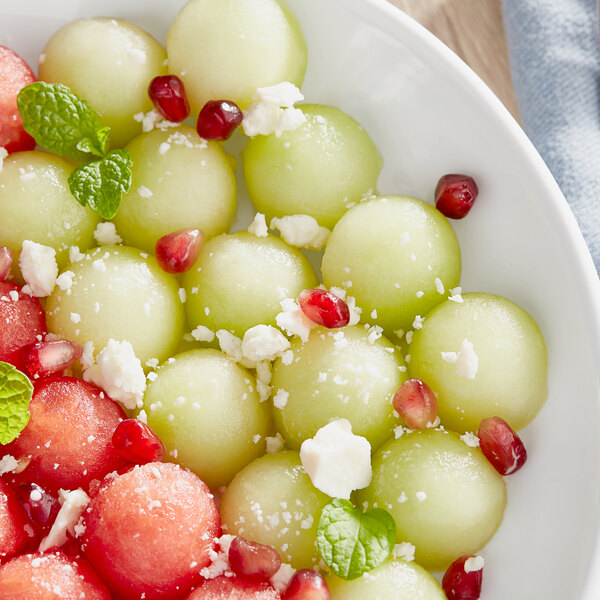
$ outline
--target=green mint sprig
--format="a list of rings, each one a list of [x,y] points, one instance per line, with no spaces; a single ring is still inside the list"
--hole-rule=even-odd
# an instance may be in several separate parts
[[[131,171],[132,161],[129,151],[122,149],[112,151],[100,160],[90,162],[75,169],[70,176],[68,181],[70,190],[75,199],[83,206],[87,205],[104,219],[112,219],[116,214],[121,204],[123,193],[127,193],[131,186],[132,176]]]
[[[323,508],[317,530],[317,545],[323,559],[328,566],[340,577],[347,580],[355,579],[381,564],[389,555],[394,547],[396,530],[395,522],[389,513],[382,509],[373,509],[365,513],[355,508],[349,500],[333,499]]]
[[[57,154],[81,161],[88,160],[92,157],[103,157],[107,151],[110,128],[103,125],[100,115],[85,102],[70,91],[68,87],[61,84],[51,84],[41,81],[30,84],[20,91],[17,100],[18,109],[23,121],[24,128],[35,140],[37,144]]]
[[[29,379],[12,365],[8,363],[0,361],[0,444],[4,445],[13,441],[27,425],[29,418],[28,407],[33,394],[33,385]]]

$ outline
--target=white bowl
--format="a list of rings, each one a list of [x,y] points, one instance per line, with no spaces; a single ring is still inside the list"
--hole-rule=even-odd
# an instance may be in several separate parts
[[[534,148],[501,103],[459,58],[418,24],[383,0],[288,0],[303,26],[309,50],[309,66],[303,90],[308,100],[339,106],[363,124],[376,142],[386,160],[379,186],[384,193],[411,194],[431,202],[437,178],[446,172],[467,172],[476,178],[481,194],[469,217],[454,224],[463,251],[463,290],[494,292],[516,301],[534,316],[544,332],[549,351],[549,399],[537,419],[521,434],[530,454],[528,464],[508,485],[509,500],[503,525],[483,553],[486,559],[483,596],[487,600],[598,600],[600,594],[599,509],[600,495],[599,374],[600,356],[600,285],[592,262],[573,217],[554,180]],[[104,0],[100,2],[72,0],[24,0],[0,4],[0,43],[13,48],[34,66],[49,36],[66,22],[85,16],[115,16],[125,18],[149,30],[163,43],[169,24],[185,0]]]

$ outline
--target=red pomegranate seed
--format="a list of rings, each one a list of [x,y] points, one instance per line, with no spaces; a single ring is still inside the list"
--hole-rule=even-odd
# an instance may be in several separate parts
[[[467,555],[459,558],[452,563],[444,575],[442,582],[442,586],[448,600],[478,600],[480,597],[482,581],[483,567],[483,558],[471,555]]]
[[[348,306],[344,300],[325,290],[321,289],[308,289],[301,292],[298,297],[298,301],[300,308],[306,317],[319,325],[329,328],[338,328],[348,325],[350,318],[350,312]]]
[[[185,229],[163,236],[156,242],[155,249],[155,254],[158,262],[162,269],[169,273],[181,273],[190,269],[198,258],[199,253],[204,241],[204,235],[202,231],[198,229]]]
[[[482,420],[478,431],[478,435],[482,452],[495,469],[502,475],[509,475],[514,473],[520,469],[525,463],[527,459],[527,453],[524,445],[519,437],[509,425],[504,420],[499,417],[493,417]]]
[[[431,389],[422,381],[418,379],[409,379],[402,384],[394,396],[393,401],[394,407],[409,428],[414,429],[423,429],[431,427],[437,416],[438,407],[435,396]]]
[[[43,526],[53,523],[60,508],[59,501],[38,485],[34,483],[23,483],[16,488],[16,494],[27,515],[32,522]]]
[[[10,272],[13,260],[13,254],[11,250],[5,247],[0,247],[0,281],[5,280]]]
[[[296,572],[291,579],[286,589],[282,595],[282,600],[329,600],[330,594],[326,581],[319,573],[310,569],[303,569]]]
[[[197,123],[197,131],[200,136],[207,140],[216,140],[223,141],[229,138],[233,132],[241,123],[243,119],[243,115],[241,110],[238,105],[233,102],[226,100],[213,100],[207,102],[200,111]]]
[[[35,379],[53,374],[60,373],[72,366],[82,355],[82,348],[78,344],[65,340],[58,340],[54,341],[41,342],[25,346],[21,352],[21,366],[30,378]]]
[[[458,174],[448,174],[441,177],[436,187],[435,194],[436,208],[448,218],[457,219],[462,219],[467,215],[476,199],[478,194],[478,188],[473,178],[469,176]]]
[[[281,565],[281,560],[279,554],[275,548],[269,545],[264,545],[249,541],[239,536],[232,541],[229,551],[229,560],[231,568],[237,576],[256,582],[266,581],[278,571]]]
[[[151,82],[148,89],[149,95],[156,108],[165,119],[172,122],[180,122],[187,118],[190,113],[190,107],[187,98],[182,80],[175,75],[156,76]]]
[[[131,463],[140,464],[144,464],[162,460],[165,455],[165,449],[163,443],[149,427],[141,421],[137,419],[127,419],[118,424],[114,432],[112,438],[112,442],[122,456]]]

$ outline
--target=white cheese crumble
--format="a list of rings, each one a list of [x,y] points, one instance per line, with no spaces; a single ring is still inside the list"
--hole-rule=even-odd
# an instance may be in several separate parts
[[[330,230],[319,225],[317,221],[311,216],[303,214],[292,215],[271,219],[270,228],[279,230],[284,241],[290,245],[307,249],[316,250],[322,249],[325,245],[330,234]]]
[[[469,379],[475,379],[478,369],[479,356],[474,352],[473,344],[466,339],[464,339],[459,352],[441,352],[442,359],[446,362],[451,363],[456,363],[456,373],[458,376],[465,377]]]
[[[463,303],[464,301],[463,297],[462,296],[462,290],[460,286],[455,287],[449,290],[450,296],[447,298],[451,301],[453,301],[459,303]]]
[[[85,258],[85,254],[81,253],[78,247],[76,246],[71,246],[69,249],[69,259],[71,263],[78,262],[84,259]]]
[[[282,562],[280,567],[276,573],[269,580],[271,584],[278,592],[282,593],[287,587],[291,579],[296,572],[296,571],[291,565]]]
[[[436,290],[439,294],[443,295],[445,292],[445,288],[443,283],[439,277],[436,277],[434,281],[435,283]]]
[[[283,409],[286,405],[289,397],[289,393],[286,390],[279,388],[273,397],[273,405],[279,409]]]
[[[416,491],[416,497],[419,502],[422,502],[426,500],[427,499],[427,495],[426,492],[422,491],[418,491],[417,493]]]
[[[233,575],[229,568],[229,560],[228,558],[230,545],[235,537],[236,536],[225,534],[215,540],[219,549],[218,550],[210,549],[208,553],[211,560],[210,565],[200,570],[200,575],[206,579],[212,579],[221,575],[226,574]]]
[[[95,363],[94,354],[95,349],[93,341],[89,341],[84,344],[82,348],[82,352],[81,363],[84,369],[91,367]]]
[[[75,275],[73,271],[67,270],[62,273],[57,277],[56,281],[56,285],[63,291],[65,291],[71,288],[73,284],[73,279]]]
[[[199,325],[195,329],[191,331],[191,335],[195,341],[211,342],[215,339],[215,334],[212,330],[205,326]]]
[[[220,345],[221,351],[237,362],[242,361],[242,340],[226,330],[222,329],[215,332]]]
[[[278,138],[284,131],[296,129],[306,121],[306,117],[300,109],[294,108],[294,104],[304,99],[303,95],[295,85],[289,82],[282,82],[272,86],[257,88],[253,101],[243,113],[244,117],[242,122],[242,126],[245,134],[250,137],[258,135],[268,135],[274,133]]]
[[[70,320],[75,324],[79,323],[81,320],[81,316],[79,313],[71,312],[70,315]]]
[[[155,109],[153,109],[147,113],[140,112],[134,115],[133,118],[136,122],[142,123],[142,129],[144,133],[150,132],[156,127],[163,130],[169,127],[179,127],[181,123],[176,123],[164,120],[161,114]]]
[[[280,302],[282,310],[276,317],[276,322],[278,326],[290,336],[298,335],[304,343],[308,340],[310,332],[317,324],[308,319],[301,310],[296,301],[291,298],[286,298]]]
[[[38,551],[43,552],[54,547],[61,547],[67,540],[67,531],[76,537],[75,527],[78,523],[82,515],[90,500],[89,496],[80,488],[73,491],[66,491],[61,489],[59,492],[59,500],[62,505],[48,534],[41,542]]]
[[[481,444],[480,443],[478,436],[471,432],[466,432],[466,433],[460,436],[460,439],[468,446],[473,447],[477,447]]]
[[[110,222],[100,222],[97,226],[94,232],[94,236],[99,246],[108,245],[116,245],[122,243],[122,238],[118,234],[114,223]]]
[[[273,360],[290,347],[290,343],[284,335],[277,329],[269,325],[259,324],[247,330],[244,335],[241,348],[243,357],[253,361]]]
[[[56,261],[56,251],[52,248],[27,240],[23,241],[21,253],[19,259],[19,265],[23,278],[27,284],[23,289],[24,292],[36,297],[45,297],[50,295],[55,285],[58,274],[58,267]]]
[[[267,436],[265,439],[266,443],[266,453],[275,453],[284,450],[284,439],[278,431],[274,437]]]
[[[465,573],[469,573],[481,570],[484,568],[485,562],[482,556],[476,555],[478,556],[471,557],[466,560],[464,564],[464,569]]]
[[[8,151],[4,148],[6,147],[0,147],[0,172],[2,171],[3,165],[3,161],[8,155]]]
[[[136,357],[131,343],[127,341],[117,341],[111,338],[96,359],[96,364],[85,370],[83,374],[84,380],[95,384],[102,388],[112,399],[122,403],[125,408],[130,409],[142,406],[142,399],[146,386],[146,380],[140,360]]]
[[[336,419],[318,430],[314,437],[303,442],[300,451],[302,465],[316,488],[334,498],[349,499],[352,491],[368,486],[372,479],[371,458],[371,446],[367,439],[353,434],[351,423],[346,419]]]
[[[9,473],[15,472],[19,468],[19,463],[13,456],[9,455],[4,455],[0,460],[0,476]]]
[[[140,197],[145,198],[149,198],[153,196],[153,192],[148,188],[142,185],[138,187],[137,192]]]
[[[413,329],[421,329],[424,322],[425,318],[419,315],[416,315],[414,320],[412,324]]]
[[[392,552],[394,557],[408,562],[414,561],[415,557],[415,553],[416,549],[414,545],[408,542],[403,542],[395,545]]]
[[[268,237],[268,228],[266,222],[265,215],[259,212],[257,212],[252,222],[248,227],[247,231],[259,237]]]

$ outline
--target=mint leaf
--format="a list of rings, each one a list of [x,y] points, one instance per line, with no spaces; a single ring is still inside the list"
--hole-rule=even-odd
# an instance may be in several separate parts
[[[33,386],[29,379],[12,365],[8,363],[0,361],[0,444],[7,444],[13,441],[25,427],[29,420],[28,406],[33,393]]]
[[[90,155],[100,157],[106,154],[110,129],[104,126],[99,114],[62,84],[51,84],[44,82],[35,82],[22,89],[18,94],[17,105],[26,131],[35,139],[37,144],[57,154],[77,160],[89,160]]]
[[[71,193],[82,206],[88,206],[103,218],[109,220],[115,216],[122,202],[122,195],[130,190],[132,176],[131,171],[132,161],[129,151],[121,149],[112,151],[102,159],[81,166],[74,170],[68,180]]]
[[[349,500],[334,499],[323,507],[317,531],[317,545],[323,559],[328,566],[340,577],[348,580],[355,579],[379,565],[388,557],[394,546],[396,529],[394,520],[388,512],[382,509],[374,509],[365,513],[355,508]]]

